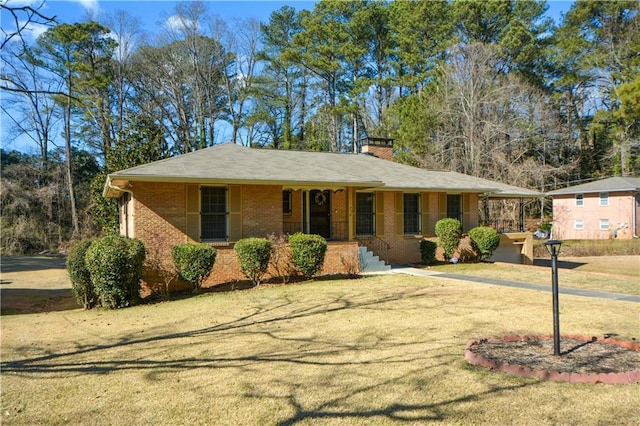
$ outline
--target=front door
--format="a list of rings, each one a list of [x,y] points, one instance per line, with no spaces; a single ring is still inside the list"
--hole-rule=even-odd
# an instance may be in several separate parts
[[[330,201],[330,191],[325,191],[313,190],[308,193],[310,194],[309,201],[310,229],[310,234],[316,234],[328,239],[330,238],[331,220],[330,214],[331,210]]]

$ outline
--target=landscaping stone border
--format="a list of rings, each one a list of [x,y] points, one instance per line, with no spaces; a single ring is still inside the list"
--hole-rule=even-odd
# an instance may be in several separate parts
[[[464,353],[465,359],[471,364],[488,368],[494,370],[530,378],[537,378],[544,381],[560,381],[572,383],[580,383],[623,384],[640,383],[640,370],[627,371],[614,373],[579,373],[534,369],[530,368],[525,365],[511,364],[497,360],[486,358],[473,352],[473,347],[486,342],[509,342],[524,341],[536,339],[553,339],[553,335],[507,335],[499,339],[483,339],[470,342],[466,347]],[[605,337],[600,340],[596,337],[580,335],[561,336],[568,339],[575,339],[587,342],[597,341],[626,348],[638,352],[640,351],[640,344],[626,341],[622,341]]]

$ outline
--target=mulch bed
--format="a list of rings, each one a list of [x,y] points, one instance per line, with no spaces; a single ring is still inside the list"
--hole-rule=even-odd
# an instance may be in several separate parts
[[[586,383],[604,383],[615,384],[640,382],[640,346],[636,343],[582,336],[562,336],[560,340],[560,356],[554,356],[553,336],[506,336],[501,339],[484,339],[469,343],[465,351],[465,358],[472,364],[486,367],[496,370],[528,377],[534,377],[544,380],[551,380]]]

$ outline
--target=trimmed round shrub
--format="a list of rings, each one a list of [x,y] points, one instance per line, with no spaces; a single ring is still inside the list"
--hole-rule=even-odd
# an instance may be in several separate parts
[[[437,244],[436,242],[429,240],[423,239],[420,243],[420,248],[419,246],[422,261],[427,265],[428,265],[434,262],[436,258]]]
[[[191,284],[195,293],[199,292],[203,283],[211,273],[216,259],[217,252],[215,248],[204,244],[187,243],[172,247],[172,258],[180,277]]]
[[[72,285],[74,295],[78,303],[85,309],[90,309],[95,306],[98,300],[91,278],[90,270],[87,267],[85,259],[86,253],[92,243],[92,240],[80,240],[73,244],[70,249],[67,257],[66,266]]]
[[[444,249],[444,256],[447,261],[451,259],[460,242],[462,235],[462,227],[459,220],[451,218],[445,218],[436,222],[435,227],[435,232],[438,238],[439,245]]]
[[[304,276],[307,280],[311,278],[320,271],[323,265],[327,248],[327,242],[322,236],[310,234],[296,233],[289,237],[291,256],[295,266]]]
[[[260,284],[262,278],[267,272],[273,247],[271,241],[265,238],[246,238],[238,241],[234,246],[234,248],[241,270],[252,282],[256,286]]]
[[[479,226],[469,230],[469,235],[473,249],[478,254],[478,258],[480,261],[484,261],[490,258],[499,245],[500,241],[500,234],[494,229],[487,226]]]
[[[139,240],[117,235],[109,235],[93,242],[87,250],[85,259],[99,302],[102,307],[110,309],[126,307],[137,303],[140,298],[140,281],[146,253],[143,243]]]

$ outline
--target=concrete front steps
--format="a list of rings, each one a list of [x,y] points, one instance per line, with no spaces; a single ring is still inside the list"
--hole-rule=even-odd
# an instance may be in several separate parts
[[[386,273],[391,272],[391,266],[386,264],[384,261],[380,260],[378,256],[374,255],[367,247],[361,246],[359,248],[359,258],[360,272],[365,274],[370,273]]]

